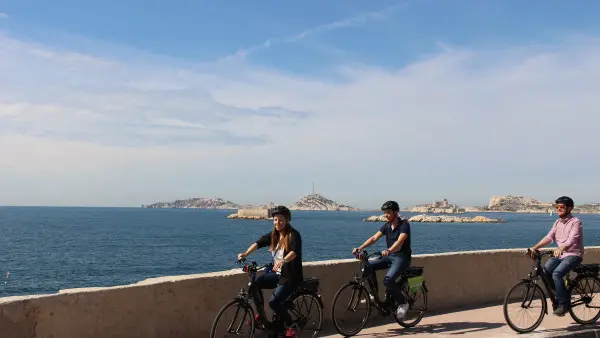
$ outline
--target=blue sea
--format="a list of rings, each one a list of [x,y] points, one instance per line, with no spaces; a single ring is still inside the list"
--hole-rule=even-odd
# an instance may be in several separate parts
[[[237,253],[242,252],[260,236],[272,229],[272,221],[238,220],[225,219],[235,210],[52,207],[0,207],[0,296],[53,293],[66,288],[107,286],[134,283],[150,277],[199,273],[237,268],[234,262]],[[548,232],[556,216],[536,214],[487,213],[486,217],[503,218],[509,222],[500,224],[412,223],[412,244],[414,254],[505,248],[530,247]],[[382,223],[361,222],[367,216],[380,214],[376,211],[338,212],[314,211],[294,211],[292,223],[302,234],[304,261],[351,258],[351,249],[359,245],[376,231]],[[600,241],[600,215],[578,215],[584,223],[584,240],[586,245],[598,245]],[[260,262],[268,259],[268,253],[264,250],[250,257]],[[381,240],[375,248],[382,249],[385,241]],[[406,218],[414,214],[402,213]],[[462,214],[471,217],[476,214]]]

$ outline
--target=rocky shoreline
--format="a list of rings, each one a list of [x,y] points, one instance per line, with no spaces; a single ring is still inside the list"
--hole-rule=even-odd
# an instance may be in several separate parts
[[[506,221],[502,219],[496,219],[488,218],[484,216],[467,217],[451,216],[446,216],[430,215],[422,214],[413,216],[408,219],[409,222],[432,223],[506,223]],[[376,215],[368,217],[362,220],[364,222],[386,222],[387,220],[384,215]]]

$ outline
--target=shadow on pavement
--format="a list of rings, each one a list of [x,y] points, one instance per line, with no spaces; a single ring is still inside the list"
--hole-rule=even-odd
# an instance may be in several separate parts
[[[597,321],[597,323],[585,325],[582,325],[575,323],[569,326],[562,328],[551,329],[539,330],[535,330],[529,334],[541,334],[539,333],[554,335],[552,334],[565,333],[572,333],[586,331],[600,331],[600,325]],[[595,337],[595,335],[591,335]]]
[[[505,326],[505,324],[498,323],[478,322],[449,322],[445,323],[424,324],[413,328],[397,328],[385,331],[387,332],[363,334],[373,337],[395,337],[399,335],[410,335],[427,333],[428,334],[438,334],[440,333],[462,335],[463,334],[468,334],[481,331],[489,330]],[[357,336],[363,335],[362,333]]]

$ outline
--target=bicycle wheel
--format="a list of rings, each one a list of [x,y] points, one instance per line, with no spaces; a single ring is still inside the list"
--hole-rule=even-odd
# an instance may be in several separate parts
[[[600,292],[600,278],[588,276],[580,279],[575,283],[571,284],[568,291],[571,296],[571,305],[569,309],[569,312],[572,318],[579,324],[591,324],[596,322],[600,317],[600,296],[593,297],[595,292]],[[583,314],[589,314],[589,316],[583,317]]]
[[[543,291],[538,285],[528,281],[521,281],[512,287],[507,294],[504,301],[503,310],[505,321],[514,331],[521,333],[531,332],[541,324],[547,308],[546,297]],[[514,303],[516,310],[522,313],[526,310],[533,310],[534,316],[528,315],[523,317],[535,319],[535,315],[538,319],[528,326],[520,326],[515,324],[515,320],[511,319],[509,315],[514,311],[509,311],[509,303]]]
[[[254,312],[251,306],[244,299],[233,299],[222,307],[213,321],[210,336],[211,338],[237,336],[238,337],[247,337],[251,338],[254,337],[255,323],[254,316]],[[232,321],[228,321],[227,312],[233,310],[233,315]],[[221,320],[223,320],[226,328],[225,330],[220,329],[219,326]]]
[[[371,298],[366,288],[361,284],[354,282],[350,282],[339,289],[334,296],[331,312],[331,317],[336,331],[341,335],[348,337],[358,334],[365,327],[371,311]],[[346,328],[342,326],[347,324],[355,324],[355,327]],[[357,312],[358,306],[364,306],[364,310]],[[336,313],[336,310],[345,310],[348,312]],[[341,296],[346,292],[350,292],[349,296]]]
[[[291,300],[291,305],[288,310],[293,320],[293,326],[297,329],[296,336],[299,337],[318,337],[319,334],[322,328],[323,318],[323,307],[320,299],[314,293],[307,291],[296,294]]]
[[[393,316],[396,320],[398,324],[406,328],[413,327],[417,325],[423,318],[427,308],[427,293],[424,287],[422,286],[415,292],[409,294],[410,299],[406,299],[409,301],[409,308],[405,316],[402,320],[398,320],[396,316]]]

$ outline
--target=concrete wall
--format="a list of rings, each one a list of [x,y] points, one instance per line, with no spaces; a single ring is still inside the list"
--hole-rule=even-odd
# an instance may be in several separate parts
[[[207,337],[214,317],[220,307],[246,284],[246,276],[238,269],[227,271],[185,276],[154,278],[131,285],[106,288],[63,290],[59,294],[32,296],[0,298],[0,328],[3,338],[57,338],[108,337],[119,338],[142,337],[146,338]],[[447,310],[460,306],[474,306],[502,301],[507,290],[531,269],[531,261],[524,254],[524,249],[452,253],[414,256],[412,266],[425,266],[425,279],[429,290],[428,305],[430,310]],[[305,276],[318,276],[321,280],[321,291],[325,305],[324,315],[328,325],[332,298],[337,289],[357,272],[359,262],[351,259],[305,263]],[[600,262],[600,247],[587,247],[584,262]]]

